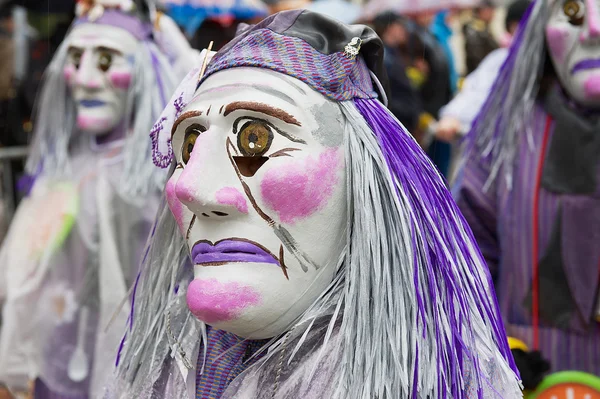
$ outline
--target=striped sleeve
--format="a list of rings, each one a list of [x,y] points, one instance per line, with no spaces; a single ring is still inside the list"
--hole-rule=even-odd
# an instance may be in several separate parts
[[[471,228],[489,268],[494,282],[498,274],[499,260],[499,243],[497,231],[497,205],[496,182],[491,185],[484,191],[484,186],[489,176],[489,167],[480,157],[469,157],[456,181],[453,191],[454,197],[462,213]]]

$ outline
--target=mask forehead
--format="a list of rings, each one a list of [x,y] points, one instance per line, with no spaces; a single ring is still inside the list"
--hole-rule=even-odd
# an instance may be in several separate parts
[[[116,27],[107,25],[90,23],[86,23],[75,26],[68,37],[69,46],[81,48],[92,48],[103,47],[111,49],[125,55],[129,55],[134,53],[139,42],[132,34],[123,29]]]
[[[342,130],[342,119],[339,106],[303,82],[292,77],[266,69],[241,67],[229,69],[210,76],[198,89],[194,97],[186,108],[186,111],[214,106],[223,107],[222,113],[228,105],[237,102],[252,102],[274,106],[290,115],[295,117],[301,125],[303,135],[310,135],[325,146],[336,146],[340,144],[343,136]]]

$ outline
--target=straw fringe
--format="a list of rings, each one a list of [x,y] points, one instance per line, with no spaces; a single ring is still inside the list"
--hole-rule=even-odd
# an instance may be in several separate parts
[[[534,114],[533,110],[536,102],[545,59],[545,26],[553,0],[535,0],[522,20],[506,61],[502,67],[490,92],[491,93],[475,121],[466,141],[466,154],[463,161],[471,156],[482,156],[490,162],[490,174],[485,189],[491,185],[501,172],[506,180],[507,186],[511,189],[513,181],[512,176],[517,146],[521,134],[527,134],[531,143],[531,132],[527,127]]]
[[[288,366],[308,341],[309,334],[323,318],[328,323],[318,356],[324,359],[334,340],[334,334],[343,340],[342,356],[330,377],[331,384],[337,388],[333,399],[464,398],[521,398],[521,391],[492,288],[491,280],[471,233],[434,167],[411,137],[380,103],[373,99],[339,103],[345,118],[345,147],[348,199],[348,225],[344,237],[346,244],[335,278],[324,292],[282,336],[274,337],[263,349],[266,355],[252,367],[273,376],[286,340],[295,344],[287,347],[286,362]],[[173,347],[166,337],[164,315],[168,311],[184,345],[187,354],[194,353],[194,344],[206,342],[206,328],[191,316],[185,302],[185,290],[192,276],[184,241],[167,206],[164,202],[135,294],[133,326],[127,337],[118,370],[117,391],[122,398],[133,392],[153,392],[152,387],[166,373],[178,376],[179,370],[169,359]],[[260,392],[271,392],[272,387],[259,387]],[[156,393],[144,397],[163,397]]]

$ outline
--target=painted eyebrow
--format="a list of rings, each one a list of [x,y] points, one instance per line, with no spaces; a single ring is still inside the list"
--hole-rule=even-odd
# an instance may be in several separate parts
[[[233,112],[237,110],[244,110],[257,112],[274,117],[281,120],[286,123],[298,126],[302,126],[300,122],[296,118],[285,111],[271,106],[263,103],[256,102],[240,101],[230,103],[226,106],[223,115],[226,116]]]
[[[95,51],[102,51],[112,53],[112,54],[123,55],[123,53],[117,49],[111,48],[104,46],[99,46],[92,49]],[[74,45],[70,45],[68,48],[67,52],[69,53],[75,51],[84,51],[84,47],[82,47]]]
[[[107,47],[105,46],[99,46],[95,48],[95,51],[102,51],[111,53],[119,55],[122,55],[122,52],[116,49]]]
[[[179,116],[174,123],[172,128],[171,131],[171,136],[172,138],[176,130],[180,123],[189,118],[201,116],[202,115],[202,111],[188,111]]]

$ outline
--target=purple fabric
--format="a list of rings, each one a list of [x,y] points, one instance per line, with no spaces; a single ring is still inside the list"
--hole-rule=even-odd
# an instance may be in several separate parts
[[[115,10],[105,10],[101,17],[93,21],[89,20],[88,16],[81,17],[75,20],[74,24],[75,26],[86,23],[109,25],[126,30],[139,40],[143,41],[151,38],[153,29],[151,24],[141,21],[138,17]]]
[[[39,176],[35,175],[26,174],[17,180],[17,191],[24,195],[27,196],[29,195],[35,183],[36,179]]]
[[[455,189],[458,204],[472,228],[496,282],[496,288],[502,314],[507,324],[508,333],[533,347],[533,336],[531,311],[523,304],[531,289],[533,269],[533,216],[536,175],[539,163],[547,115],[541,107],[537,107],[533,120],[528,128],[532,131],[532,146],[528,142],[528,135],[523,133],[519,144],[514,173],[513,188],[509,190],[504,179],[497,179],[487,192],[482,188],[489,175],[489,161],[476,156],[469,157]],[[600,375],[600,324],[591,320],[592,306],[596,300],[600,259],[600,188],[591,196],[558,194],[550,192],[541,187],[539,197],[539,245],[537,262],[544,255],[549,244],[557,216],[562,211],[563,231],[561,250],[570,290],[576,300],[579,310],[571,319],[568,330],[557,329],[544,324],[540,326],[540,349],[543,355],[550,359],[554,371],[567,370],[578,370]]]
[[[370,73],[362,57],[350,59],[341,52],[329,54],[321,54],[302,39],[284,35],[274,32],[270,29],[253,29],[243,34],[225,51],[221,51],[215,55],[209,64],[203,79],[219,71],[236,67],[255,67],[273,70],[301,80],[317,91],[331,99],[338,101],[349,100],[356,98],[376,98],[377,94],[373,89]]]
[[[168,99],[164,92],[164,87],[161,76],[159,62],[157,56],[151,48],[148,48],[149,52],[151,56],[152,65],[156,79],[156,83],[158,87],[161,103],[162,104],[166,105]]]
[[[167,146],[167,150],[166,154],[161,153],[159,148],[160,144],[160,135],[164,128],[164,124],[167,119],[166,117],[162,117],[156,121],[150,132],[151,141],[152,149],[152,153],[153,163],[158,167],[165,169],[169,167],[173,159],[173,153],[171,145],[171,139],[169,138],[165,140]]]
[[[415,291],[422,296],[418,301],[417,317],[424,320],[428,310],[437,307],[444,307],[454,320],[464,320],[467,326],[469,315],[472,311],[461,294],[461,290],[470,290],[478,299],[478,309],[483,319],[489,320],[492,324],[494,338],[502,354],[509,362],[513,370],[518,373],[508,346],[504,327],[494,294],[484,289],[486,285],[491,287],[491,281],[478,281],[469,285],[456,274],[444,255],[443,242],[452,242],[464,231],[475,241],[465,220],[460,226],[448,221],[444,216],[451,214],[461,214],[446,187],[443,179],[415,141],[396,121],[379,101],[355,99],[355,104],[377,137],[391,173],[405,189],[415,215],[411,227],[414,231],[417,227],[431,238],[426,244],[426,264],[429,286],[421,286],[415,280]],[[432,328],[436,328],[436,344],[440,353],[446,353],[449,357],[438,359],[438,370],[448,370],[447,375],[437,374],[440,380],[460,381],[465,375],[467,364],[472,363],[474,375],[479,376],[481,365],[477,354],[469,353],[462,340],[463,332],[459,325],[452,325],[454,340],[450,342],[442,340],[438,323],[435,319]],[[470,260],[465,266],[476,276],[473,253],[464,241],[460,249],[465,259]],[[427,234],[431,229],[426,215],[432,214],[442,236],[443,243],[435,239],[432,234]],[[451,392],[444,393],[443,397],[464,398],[464,392],[460,392],[457,384],[453,384]],[[419,368],[415,366],[415,373],[419,373]],[[483,393],[479,390],[478,397],[482,397]],[[415,268],[419,267],[415,258]],[[415,252],[417,258],[419,253]]]
[[[33,398],[38,399],[87,399],[88,395],[84,394],[80,395],[70,395],[60,394],[52,391],[42,380],[38,378],[34,382],[34,389]]]
[[[204,373],[201,373],[204,359],[204,351],[202,347],[199,352],[199,357],[197,362],[196,399],[216,399],[220,398],[230,382],[251,365],[263,356],[258,355],[249,360],[254,354],[256,354],[269,340],[245,340],[233,334],[207,326],[207,336],[206,361],[204,369]]]

